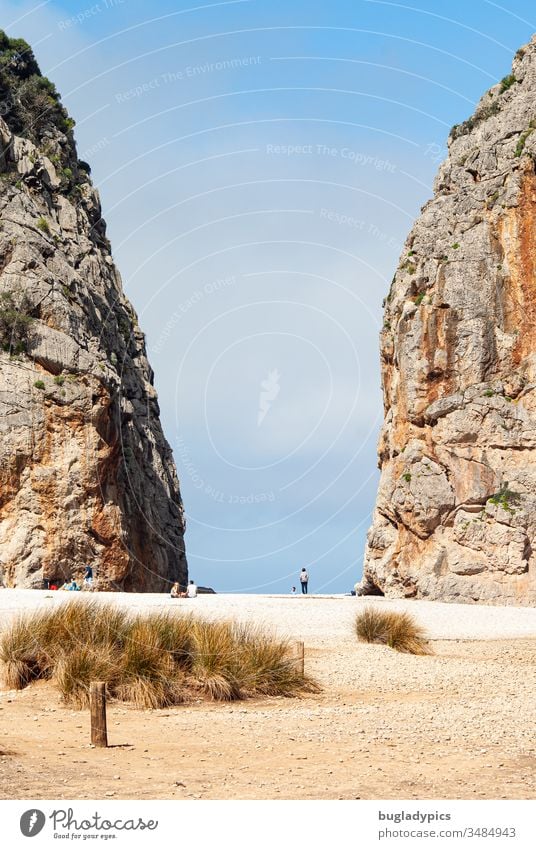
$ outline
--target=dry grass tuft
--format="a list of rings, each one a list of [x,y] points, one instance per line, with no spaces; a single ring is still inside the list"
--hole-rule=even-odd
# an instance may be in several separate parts
[[[181,703],[198,694],[214,700],[229,701],[256,695],[278,695],[289,696],[318,690],[316,682],[298,672],[288,654],[288,645],[250,626],[238,626],[228,622],[207,622],[193,617],[161,612],[134,615],[117,608],[84,598],[66,602],[50,611],[30,613],[18,619],[0,637],[0,657],[7,687],[20,689],[39,678],[50,678],[59,690],[65,702],[77,708],[87,707],[89,700],[89,685],[92,680],[105,681],[110,696],[142,708],[161,708]]]
[[[192,629],[193,647],[194,645],[191,671],[195,684],[201,692],[209,698],[215,700],[229,701],[243,698],[240,682],[236,675],[236,658],[239,648],[233,630],[232,624],[227,622],[208,622],[201,620],[194,620]]]
[[[86,707],[89,703],[89,689],[91,681],[107,681],[108,689],[113,692],[117,682],[120,654],[110,645],[89,646],[81,645],[66,652],[60,652],[54,670],[53,679],[65,702],[79,709]]]
[[[355,621],[355,629],[357,636],[360,641],[371,643],[380,643],[385,644],[387,640],[386,612],[377,609],[373,607],[366,607],[363,611],[357,614]]]
[[[11,689],[22,689],[32,681],[41,678],[49,677],[51,669],[51,663],[45,646],[41,642],[39,629],[33,628],[34,624],[39,625],[38,617],[34,616],[30,619],[19,618],[0,642],[0,660],[3,666],[5,686]]]
[[[249,695],[294,695],[297,691],[308,692],[319,692],[319,687],[313,679],[297,671],[295,662],[290,655],[290,647],[286,641],[270,638],[259,628],[235,626],[234,633],[239,649],[235,659],[235,666],[240,677],[242,690]]]
[[[410,614],[381,610],[374,607],[368,607],[358,614],[355,621],[355,630],[359,640],[366,642],[386,645],[400,652],[418,655],[430,655],[432,652],[424,630]]]

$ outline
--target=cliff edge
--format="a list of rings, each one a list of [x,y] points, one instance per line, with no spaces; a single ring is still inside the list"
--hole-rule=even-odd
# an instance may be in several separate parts
[[[450,132],[448,157],[436,177],[434,198],[425,205],[408,238],[385,305],[381,352],[385,416],[379,442],[380,486],[366,550],[362,592],[443,600],[528,605],[536,603],[536,37],[514,57],[512,72],[483,96],[473,116]]]
[[[187,582],[183,511],[175,465],[159,421],[159,408],[143,335],[112,258],[97,193],[91,184],[89,164],[78,160],[70,120],[52,83],[42,76],[28,44],[0,35],[0,585],[26,587],[41,586],[44,579],[61,581],[81,574],[84,564],[91,563],[102,588],[138,591],[163,591],[174,581]]]

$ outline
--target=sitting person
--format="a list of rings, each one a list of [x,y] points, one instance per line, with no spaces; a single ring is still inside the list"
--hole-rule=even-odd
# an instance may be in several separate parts
[[[191,581],[190,579],[185,595],[188,598],[196,598],[197,596],[197,586],[192,579]]]
[[[177,581],[173,586],[169,595],[173,598],[184,598],[188,597],[187,590],[183,590],[180,584]]]

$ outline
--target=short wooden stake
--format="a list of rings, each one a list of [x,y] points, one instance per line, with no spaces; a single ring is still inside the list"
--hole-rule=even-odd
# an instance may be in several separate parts
[[[303,675],[304,673],[304,641],[298,641],[293,643],[291,647],[292,656],[295,665],[296,671]]]
[[[97,747],[108,747],[107,733],[106,710],[106,682],[90,682],[90,703],[91,725],[91,743]]]

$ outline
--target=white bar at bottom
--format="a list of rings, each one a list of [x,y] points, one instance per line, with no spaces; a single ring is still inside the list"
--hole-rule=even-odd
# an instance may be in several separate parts
[[[480,849],[536,849],[536,801],[363,801],[180,801],[146,800],[82,801],[0,800],[3,847],[60,847],[68,844],[166,849],[173,847],[228,849],[265,849],[331,849],[385,847],[405,849],[437,849],[441,847]]]

